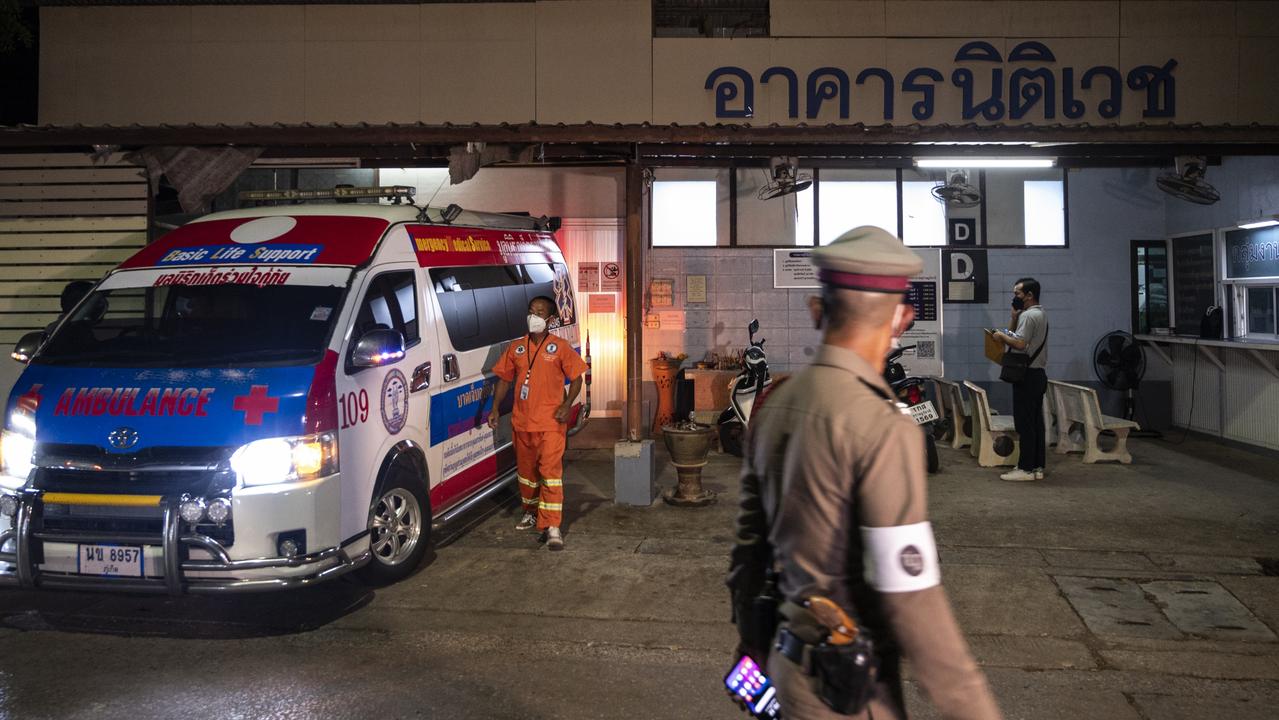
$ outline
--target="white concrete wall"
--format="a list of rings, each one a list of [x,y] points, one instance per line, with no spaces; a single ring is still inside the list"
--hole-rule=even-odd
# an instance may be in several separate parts
[[[936,84],[936,112],[926,123],[968,122],[960,114],[960,90],[950,80],[957,50],[968,40],[986,40],[1004,55],[1024,39],[1042,40],[1057,57],[1048,69],[1076,68],[1076,84],[1086,68],[1106,64],[1126,73],[1136,66],[1176,59],[1177,122],[1279,123],[1279,98],[1271,91],[1273,68],[1279,60],[1279,2],[1016,1],[850,0],[779,0],[772,5],[772,37],[739,39],[653,38],[649,0],[544,0],[534,3],[371,5],[41,7],[40,122],[56,124],[455,122],[716,123],[714,93],[704,86],[709,73],[720,66],[740,66],[755,77],[754,124],[812,122],[883,122],[880,80],[852,86],[852,115],[841,121],[832,101],[812,120],[806,117],[806,79],[816,69],[833,65],[855,76],[862,68],[883,67],[894,73],[895,124],[915,123],[909,109],[920,95],[900,89],[906,72],[921,66],[938,69],[946,79]],[[1079,93],[1090,112],[1076,121],[1058,115],[1052,122],[1141,122],[1145,92],[1125,89],[1123,115],[1108,121],[1095,113],[1103,84]],[[800,118],[788,118],[786,81],[759,82],[760,72],[778,64],[799,73]],[[985,93],[990,64],[970,62]],[[1004,64],[1005,84],[1017,64]]]

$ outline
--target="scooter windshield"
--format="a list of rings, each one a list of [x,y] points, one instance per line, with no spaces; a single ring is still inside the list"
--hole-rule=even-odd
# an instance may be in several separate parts
[[[73,310],[33,358],[32,364],[69,365],[88,367],[263,367],[314,363],[320,360],[338,316],[345,284],[329,273],[317,278],[320,282],[289,282],[294,274],[280,270],[244,274],[232,269],[221,274],[201,273],[183,275],[192,284],[166,283],[152,271],[121,273],[108,279]]]

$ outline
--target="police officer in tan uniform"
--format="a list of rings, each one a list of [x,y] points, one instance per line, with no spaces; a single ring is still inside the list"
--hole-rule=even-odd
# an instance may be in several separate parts
[[[857,717],[879,720],[905,717],[899,661],[903,655],[911,660],[914,677],[947,720],[998,720],[1001,715],[984,677],[972,657],[941,586],[937,552],[927,512],[923,439],[919,428],[898,407],[881,374],[892,338],[910,322],[911,308],[901,303],[910,278],[922,270],[922,261],[889,232],[873,227],[858,227],[812,254],[823,286],[821,302],[813,305],[814,318],[824,338],[814,363],[763,398],[749,426],[748,450],[742,468],[741,506],[729,580],[739,629],[768,566],[778,571],[780,626],[769,648],[743,648],[767,659],[766,669],[777,687],[784,717],[799,720]],[[813,597],[827,598],[848,614],[871,641],[879,667],[869,686],[869,699],[855,715],[835,713],[826,703],[813,648],[834,636],[810,608]]]

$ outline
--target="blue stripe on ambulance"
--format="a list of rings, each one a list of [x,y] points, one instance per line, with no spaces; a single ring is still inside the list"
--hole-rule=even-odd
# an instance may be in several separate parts
[[[484,379],[437,394],[431,398],[429,431],[431,447],[437,445],[477,427],[486,421],[490,398],[497,381],[496,376],[489,376]],[[509,395],[501,403],[501,413],[510,413],[513,403],[513,397]],[[571,385],[567,379],[564,386]]]

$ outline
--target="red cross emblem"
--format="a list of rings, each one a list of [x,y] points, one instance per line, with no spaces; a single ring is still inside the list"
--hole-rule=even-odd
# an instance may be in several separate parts
[[[35,413],[42,398],[38,391],[42,388],[42,384],[34,384],[27,392],[18,398],[17,407],[18,411],[25,411],[31,414]]]
[[[279,396],[271,397],[267,396],[268,385],[252,385],[249,395],[235,397],[233,403],[233,410],[246,412],[245,419],[245,425],[261,425],[265,413],[273,413],[278,411],[279,403]]]

